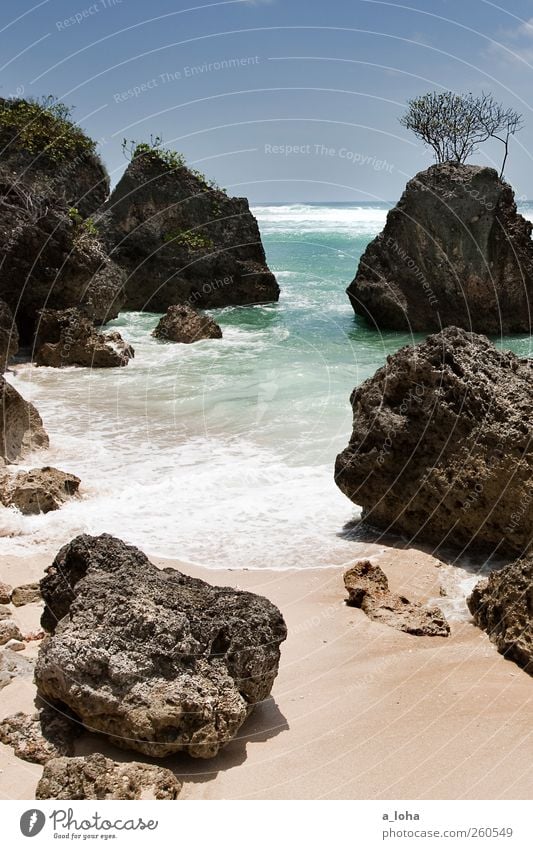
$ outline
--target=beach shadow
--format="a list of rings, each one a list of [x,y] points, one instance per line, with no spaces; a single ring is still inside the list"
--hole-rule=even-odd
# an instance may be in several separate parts
[[[450,544],[436,545],[406,537],[400,534],[376,528],[367,523],[362,518],[348,521],[337,534],[338,538],[353,542],[381,545],[398,550],[415,550],[433,557],[450,566],[456,566],[473,575],[477,575],[481,578],[493,571],[498,571],[513,561],[516,557],[495,554],[490,551],[482,552],[460,548],[454,548]]]
[[[247,759],[247,746],[266,742],[281,733],[290,729],[288,723],[273,698],[271,696],[256,706],[239,731],[236,737],[214,758],[207,760],[189,758],[184,752],[166,760],[165,766],[171,770],[177,778],[185,782],[202,783],[215,779],[220,772],[224,772],[239,766]]]
[[[197,783],[203,783],[215,779],[219,772],[235,768],[246,760],[248,745],[263,743],[289,729],[287,721],[273,698],[269,698],[256,705],[236,736],[216,757],[207,759],[189,757],[185,752],[162,758],[152,758],[131,750],[125,750],[115,746],[102,736],[85,730],[76,743],[76,755],[85,756],[95,753],[100,753],[121,763],[136,761],[163,767],[173,772],[176,777],[183,781]]]

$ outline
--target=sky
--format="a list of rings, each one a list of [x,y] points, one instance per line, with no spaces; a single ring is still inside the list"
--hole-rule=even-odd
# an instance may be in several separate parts
[[[73,116],[97,142],[114,184],[128,164],[122,149],[122,139],[144,141],[160,135],[165,145],[184,153],[188,163],[213,178],[231,194],[248,196],[252,202],[396,201],[409,177],[432,163],[431,153],[398,123],[408,99],[429,90],[488,91],[523,114],[525,127],[513,140],[506,175],[519,200],[533,198],[533,0],[406,0],[227,0],[223,2],[141,0],[2,0],[0,11],[0,96],[54,96],[74,107]],[[494,141],[478,151],[471,162],[500,166],[502,150]]]

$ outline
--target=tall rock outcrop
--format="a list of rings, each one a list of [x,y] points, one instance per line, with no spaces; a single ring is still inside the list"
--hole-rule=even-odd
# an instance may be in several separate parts
[[[0,274],[0,296],[7,302],[14,314],[22,341],[29,344],[32,340],[37,326],[39,312],[45,307],[52,309],[81,308],[95,322],[104,323],[117,316],[123,303],[125,274],[107,255],[99,237],[89,225],[75,214],[71,215],[64,203],[51,196],[37,195],[23,186],[3,180],[0,171],[0,260],[2,264]]]
[[[96,143],[84,133],[82,129],[70,120],[70,111],[61,104],[56,104],[50,99],[41,103],[20,98],[8,99],[0,97],[0,166],[7,179],[24,186],[34,194],[52,196],[63,202],[66,208],[76,208],[83,219],[91,215],[107,200],[111,183],[105,167],[95,151]]]
[[[107,255],[94,221],[88,217],[107,199],[109,180],[104,167],[95,153],[95,142],[70,120],[64,107],[50,103],[42,105],[26,100],[8,100],[0,98],[0,296],[13,312],[23,345],[32,342],[39,310],[45,307],[54,309],[83,308],[95,322],[102,323],[116,317],[123,303],[125,274]]]
[[[230,198],[226,193],[207,184],[204,178],[181,164],[181,160],[168,161],[168,153],[152,149],[134,157],[105,207],[103,226],[113,258],[128,271],[126,308],[137,310],[164,311],[171,305],[188,302],[192,307],[205,308],[276,301],[279,296],[279,288],[273,275],[268,269],[257,223],[245,198]]]
[[[408,535],[411,539],[498,552],[524,552],[533,542],[533,387],[531,362],[498,350],[487,338],[452,327],[430,337],[420,345],[405,347],[387,359],[387,363],[374,376],[355,389],[351,397],[353,412],[353,432],[348,446],[337,458],[334,476],[339,487],[353,501],[362,507],[365,521],[380,528]]]
[[[115,745],[158,758],[184,750],[194,757],[212,757],[233,738],[255,704],[268,697],[278,669],[281,642],[286,638],[286,627],[280,611],[265,598],[248,592],[213,586],[169,568],[158,570],[139,550],[105,534],[98,537],[79,536],[61,550],[40,585],[46,605],[41,624],[51,633],[41,646],[34,676],[40,693],[48,702],[66,704],[89,729],[106,735]]]
[[[347,291],[354,310],[379,327],[417,331],[439,330],[450,324],[486,334],[530,332],[533,324],[533,243],[531,239],[532,224],[517,213],[513,190],[492,168],[445,163],[430,167],[409,181],[399,203],[389,212],[384,231],[369,244],[360,261],[356,276]]]

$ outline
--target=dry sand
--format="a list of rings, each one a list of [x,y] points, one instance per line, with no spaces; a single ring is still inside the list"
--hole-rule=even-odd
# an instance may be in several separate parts
[[[271,699],[256,708],[239,735],[216,759],[205,761],[179,756],[161,761],[185,781],[182,799],[530,799],[533,793],[532,696],[532,678],[499,655],[486,636],[467,621],[453,621],[450,638],[414,637],[370,621],[363,612],[345,606],[342,569],[286,571],[216,571],[181,565],[182,570],[210,581],[262,593],[279,606],[286,619],[290,635],[283,646],[280,668]],[[438,595],[442,569],[433,557],[418,550],[369,547],[389,578],[391,589],[423,602]],[[15,758],[11,749],[0,744],[0,799],[32,799],[42,768]],[[0,558],[0,580],[16,585],[38,579],[52,558]],[[20,678],[0,691],[0,716],[18,710],[32,711],[35,689],[29,678]],[[100,750],[122,761],[142,758],[114,749],[96,736],[86,734],[78,743],[78,754]],[[25,630],[38,627],[39,604],[14,611]],[[38,646],[32,643],[24,654],[35,655]],[[160,566],[170,563],[153,558]]]

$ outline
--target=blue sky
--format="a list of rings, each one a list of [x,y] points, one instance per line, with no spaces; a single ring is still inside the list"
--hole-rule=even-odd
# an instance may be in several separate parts
[[[99,143],[99,151],[115,182],[127,163],[121,151],[121,138],[149,140],[150,134],[163,136],[164,143],[183,152],[189,163],[209,174],[233,194],[247,195],[252,201],[393,200],[399,196],[407,178],[431,163],[431,155],[397,123],[408,98],[430,89],[488,91],[523,113],[526,127],[514,141],[506,174],[520,198],[533,198],[533,0],[423,0],[402,3],[371,0],[245,0],[219,3],[123,0],[2,0],[0,15],[1,94],[45,95],[50,93],[75,107],[74,116]],[[501,150],[489,144],[472,161],[499,164]]]

